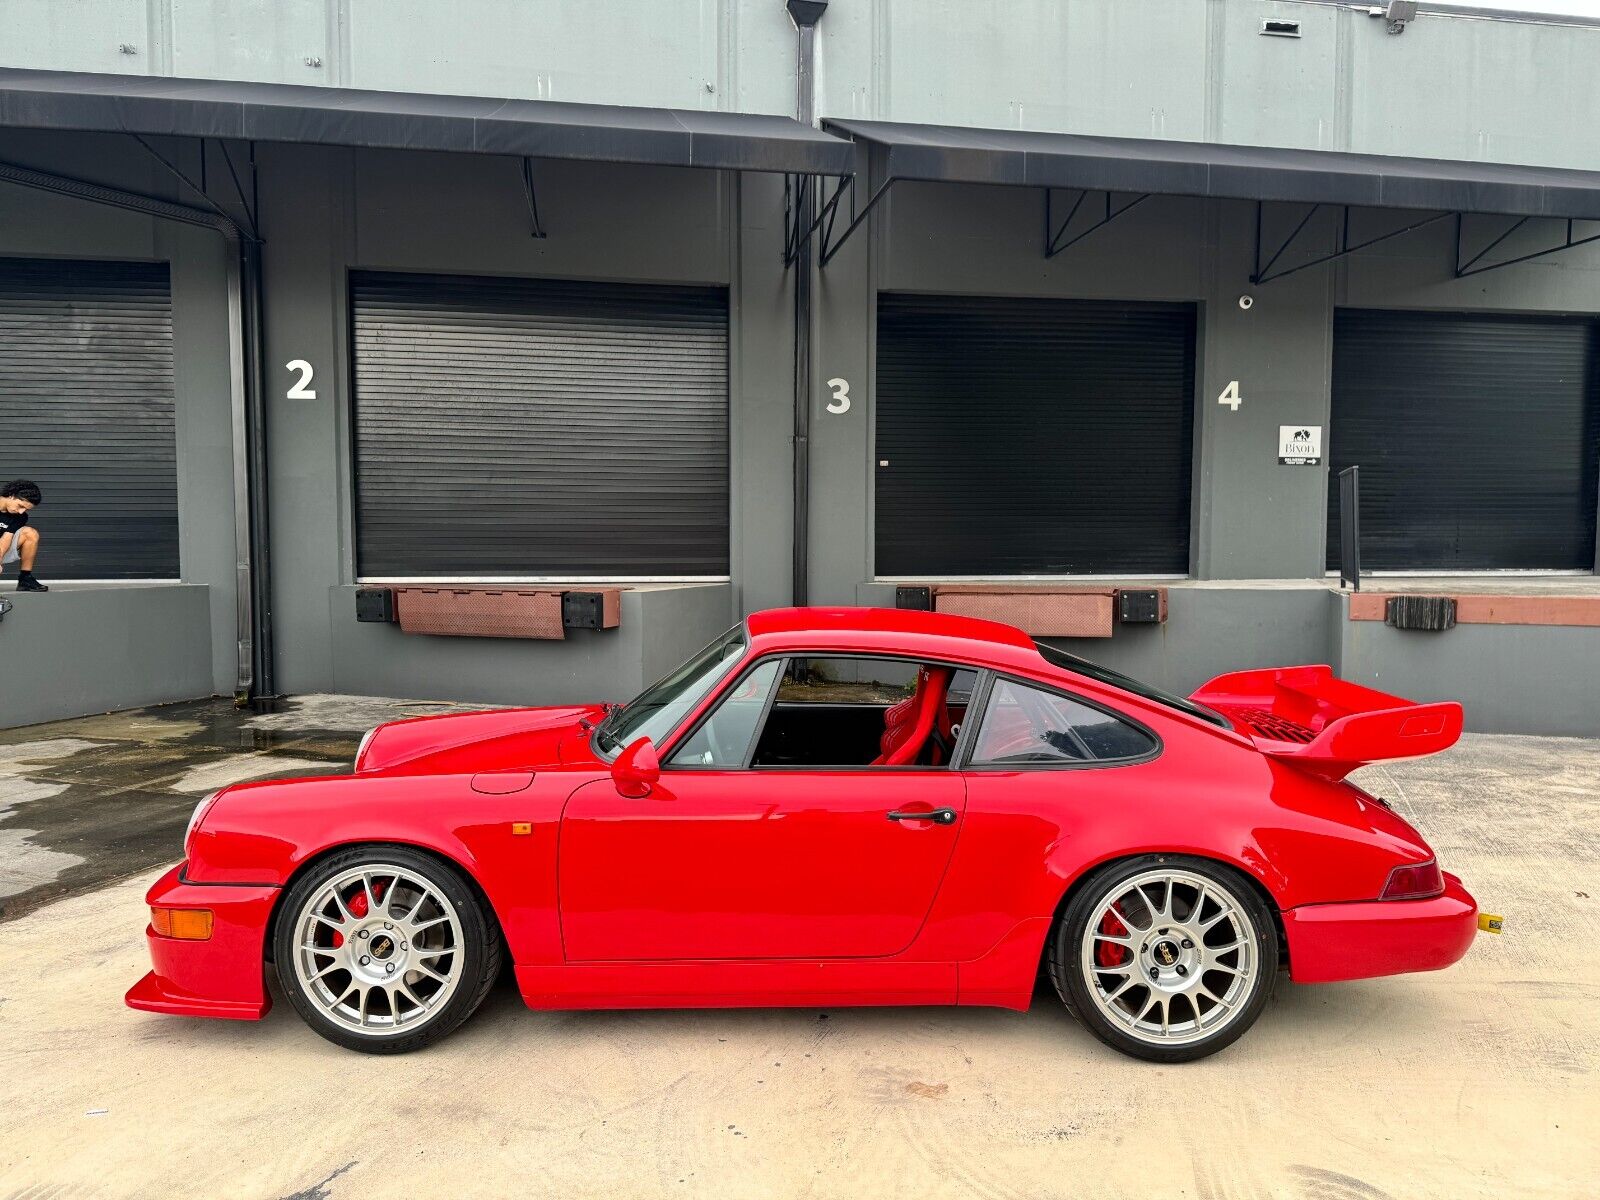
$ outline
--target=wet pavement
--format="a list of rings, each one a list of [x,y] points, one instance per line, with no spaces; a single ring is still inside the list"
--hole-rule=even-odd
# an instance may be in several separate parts
[[[453,710],[460,706],[363,697],[316,695],[287,700],[280,711],[257,715],[222,698],[159,706],[0,731],[0,921],[11,921],[46,903],[97,888],[179,858],[183,831],[196,804],[210,791],[244,780],[347,773],[362,733],[375,724],[412,715]]]

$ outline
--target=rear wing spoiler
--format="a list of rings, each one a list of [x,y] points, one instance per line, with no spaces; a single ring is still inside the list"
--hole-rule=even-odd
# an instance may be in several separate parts
[[[1357,767],[1377,761],[1431,754],[1448,748],[1458,740],[1463,724],[1463,708],[1456,702],[1417,703],[1336,678],[1327,664],[1234,672],[1216,677],[1193,693],[1190,698],[1227,716],[1262,752],[1324,777],[1339,780]]]

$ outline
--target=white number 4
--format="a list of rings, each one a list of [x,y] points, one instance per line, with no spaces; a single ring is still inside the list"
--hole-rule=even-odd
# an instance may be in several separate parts
[[[1239,381],[1235,380],[1229,382],[1227,386],[1218,397],[1218,403],[1229,407],[1233,411],[1237,411],[1242,401],[1239,389]]]
[[[286,398],[293,399],[317,399],[317,393],[308,386],[313,378],[313,368],[307,360],[292,360],[285,365],[287,370],[299,373],[300,377],[296,382],[291,385],[286,394]]]

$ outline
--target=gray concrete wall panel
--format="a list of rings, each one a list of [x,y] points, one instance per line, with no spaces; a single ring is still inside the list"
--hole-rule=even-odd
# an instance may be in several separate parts
[[[0,655],[4,684],[0,691],[0,728],[209,695],[214,685],[208,588],[200,585],[88,586],[54,589],[49,595],[6,595],[16,605],[0,624]]]
[[[1465,728],[1471,731],[1600,737],[1600,639],[1593,628],[1553,626],[1461,625],[1442,633],[1395,630],[1378,621],[1345,621],[1347,598],[1334,595],[1336,631],[1340,641],[1340,671],[1344,678],[1421,701],[1458,700],[1465,706]]]

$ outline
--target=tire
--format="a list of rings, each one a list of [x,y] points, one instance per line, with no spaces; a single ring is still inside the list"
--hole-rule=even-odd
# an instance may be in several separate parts
[[[1270,997],[1278,966],[1278,933],[1271,910],[1241,874],[1219,863],[1185,856],[1149,855],[1106,866],[1091,876],[1068,902],[1050,939],[1049,973],[1059,996],[1073,1016],[1103,1043],[1130,1056],[1158,1063],[1188,1062],[1213,1054],[1234,1042],[1256,1021]]]
[[[281,988],[307,1024],[324,1038],[350,1049],[377,1054],[405,1053],[432,1044],[457,1028],[480,1006],[501,970],[503,955],[498,926],[459,870],[419,851],[393,846],[355,846],[331,855],[298,878],[285,895],[274,935],[274,960]]]

